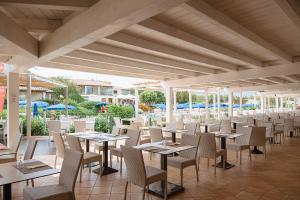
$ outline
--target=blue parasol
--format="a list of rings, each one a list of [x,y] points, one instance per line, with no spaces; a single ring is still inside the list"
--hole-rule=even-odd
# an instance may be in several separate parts
[[[33,117],[39,116],[38,115],[38,108],[37,104],[34,104],[33,107]]]
[[[52,105],[47,108],[47,110],[65,110],[65,105],[63,104],[54,104],[56,105]],[[74,110],[77,108],[74,106],[68,105],[67,109],[70,110]]]

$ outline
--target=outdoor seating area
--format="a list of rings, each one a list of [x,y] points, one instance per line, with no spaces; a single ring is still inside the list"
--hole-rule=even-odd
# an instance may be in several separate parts
[[[295,200],[300,199],[300,15],[300,1],[296,0],[90,0],[81,1],[75,0],[44,1],[28,0],[0,0],[0,200],[81,200],[139,200],[177,199],[194,200]]]

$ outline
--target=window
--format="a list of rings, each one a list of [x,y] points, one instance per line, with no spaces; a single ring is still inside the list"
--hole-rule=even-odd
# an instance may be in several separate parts
[[[100,95],[105,95],[109,96],[113,95],[113,88],[109,86],[101,86],[100,89]]]
[[[86,95],[90,95],[93,94],[93,86],[86,86],[85,85]]]

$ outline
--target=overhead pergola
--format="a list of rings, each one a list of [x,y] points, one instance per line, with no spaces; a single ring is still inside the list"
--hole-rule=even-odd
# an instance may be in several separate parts
[[[204,89],[206,93],[217,88],[226,88],[230,91],[243,91],[250,90],[279,93],[297,94],[300,82],[300,1],[294,0],[241,0],[237,1],[225,0],[90,0],[83,1],[79,0],[42,1],[33,0],[0,0],[0,61],[11,65],[14,72],[24,72],[32,67],[37,66],[96,73],[149,79],[160,81],[167,93],[167,102],[171,102],[173,88],[182,89]],[[167,114],[171,109],[167,106]]]

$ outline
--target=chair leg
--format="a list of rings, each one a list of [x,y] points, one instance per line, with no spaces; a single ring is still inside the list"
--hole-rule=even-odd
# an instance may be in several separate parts
[[[120,160],[120,173],[122,173],[122,167],[123,157],[121,155]]]
[[[143,200],[145,200],[145,196],[146,188],[145,186],[143,189]],[[122,158],[121,159],[122,161]]]
[[[240,150],[240,166],[242,163],[242,150]]]
[[[181,181],[180,182],[182,188],[183,186],[183,168],[181,166],[180,171],[180,175]]]
[[[91,173],[91,163],[89,163],[89,173]]]
[[[31,179],[31,186],[34,187],[34,179]]]
[[[54,163],[54,167],[56,170],[57,160],[57,154],[55,157]]]
[[[112,154],[110,152],[110,167],[112,167]]]
[[[80,182],[79,180],[80,184],[82,180],[82,173],[84,165],[82,163],[80,170],[80,180],[79,178]]]
[[[214,159],[214,173],[216,176],[216,156]]]
[[[127,194],[128,185],[128,181],[126,181],[125,189],[124,200],[126,200]]]
[[[207,163],[207,167],[209,167],[209,159],[208,157]]]
[[[197,165],[195,162],[195,167],[197,179],[197,182],[199,182],[199,177]]]
[[[267,155],[266,149],[266,145],[263,146],[264,156],[265,160],[266,158],[266,153]]]
[[[251,153],[251,149],[249,147],[249,152],[250,162],[252,160]]]
[[[200,155],[198,158],[198,168],[197,166],[199,172],[200,164]]]
[[[103,168],[102,161],[103,160],[99,159],[99,164],[100,170],[99,168],[100,177],[101,177],[103,173]]]
[[[164,183],[165,186],[164,191],[164,200],[167,200],[167,187],[168,183],[167,178],[167,174],[164,181],[165,185]]]
[[[236,161],[238,161],[238,151],[236,151]]]

